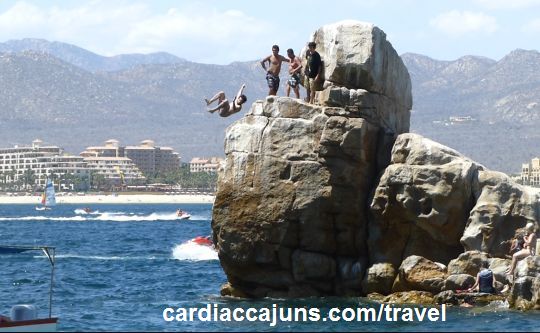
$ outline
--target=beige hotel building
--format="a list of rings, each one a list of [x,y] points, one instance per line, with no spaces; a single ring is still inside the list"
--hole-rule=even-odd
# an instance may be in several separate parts
[[[54,174],[58,178],[65,174],[72,174],[80,176],[89,176],[90,170],[82,157],[70,155],[63,152],[63,149],[57,146],[49,145],[44,145],[41,140],[37,139],[33,141],[31,146],[17,146],[10,148],[0,148],[0,177],[8,183],[17,181],[24,177],[24,173],[30,170],[33,174],[35,178],[35,185],[45,186],[47,177]]]
[[[150,140],[145,140],[136,146],[120,146],[119,141],[111,139],[105,142],[103,146],[94,146],[88,147],[80,155],[84,157],[86,161],[91,161],[95,164],[97,158],[109,158],[109,164],[116,164],[121,167],[130,169],[129,171],[135,172],[133,168],[134,167],[145,175],[150,176],[157,172],[166,172],[176,170],[180,167],[180,158],[179,154],[169,147],[156,147],[154,141]]]

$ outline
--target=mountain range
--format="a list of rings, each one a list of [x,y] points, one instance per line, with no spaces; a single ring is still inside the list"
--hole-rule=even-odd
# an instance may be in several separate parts
[[[232,99],[243,82],[247,84],[248,108],[252,101],[266,97],[267,90],[264,74],[258,60],[221,65],[199,64],[165,53],[120,55],[112,57],[104,57],[70,44],[33,39],[0,42],[0,147],[29,144],[35,137],[62,147],[76,155],[87,146],[97,145],[113,137],[125,145],[133,145],[145,139],[153,139],[158,146],[170,146],[180,153],[184,162],[195,156],[222,156],[225,127],[242,117],[242,112],[227,118],[208,113],[203,98],[208,98],[221,89]],[[521,164],[540,154],[540,104],[540,53],[536,51],[515,50],[498,61],[479,56],[465,56],[453,61],[436,60],[423,55],[407,53],[401,56],[411,75],[413,94],[413,109],[411,115],[411,130],[453,148],[492,169],[510,173],[520,172]],[[282,87],[285,81],[285,71],[283,70]]]

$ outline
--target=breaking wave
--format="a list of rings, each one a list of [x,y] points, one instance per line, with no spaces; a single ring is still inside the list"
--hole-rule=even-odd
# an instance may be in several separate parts
[[[199,261],[218,260],[217,251],[212,247],[207,246],[198,244],[191,241],[187,241],[174,247],[172,250],[172,257],[177,260],[188,261]]]

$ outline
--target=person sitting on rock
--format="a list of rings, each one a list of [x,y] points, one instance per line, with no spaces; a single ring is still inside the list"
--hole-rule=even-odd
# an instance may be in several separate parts
[[[219,92],[213,97],[210,100],[206,99],[205,100],[207,107],[215,101],[219,101],[217,107],[213,108],[208,108],[207,111],[213,113],[218,110],[221,117],[227,117],[231,115],[240,111],[243,105],[247,100],[247,96],[243,95],[243,91],[246,85],[243,83],[235,98],[230,103],[226,98],[225,93],[222,91]]]
[[[492,270],[488,268],[487,262],[483,262],[482,269],[478,273],[476,277],[475,284],[466,291],[469,292],[475,292],[495,294],[497,290],[495,286],[496,284],[496,280]]]
[[[514,271],[518,261],[527,257],[535,254],[536,242],[537,237],[535,231],[535,224],[531,222],[528,222],[525,228],[526,235],[523,238],[523,248],[512,255],[512,259],[510,267],[506,271],[507,274],[512,275],[514,274]]]
[[[516,252],[520,251],[524,248],[525,244],[525,242],[524,238],[526,234],[524,229],[521,228],[516,230],[515,236],[512,240],[510,249],[509,251],[511,255],[515,253]],[[507,256],[510,257],[511,259],[511,256]]]

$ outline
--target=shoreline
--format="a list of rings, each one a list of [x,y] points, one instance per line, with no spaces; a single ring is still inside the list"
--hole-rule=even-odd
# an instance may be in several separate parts
[[[211,195],[173,194],[120,194],[114,195],[92,194],[86,195],[56,196],[56,204],[157,204],[161,203],[166,204],[213,204],[215,196]],[[41,196],[14,196],[0,195],[0,205],[11,204],[32,204],[37,205],[41,203]]]

